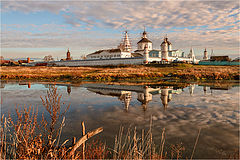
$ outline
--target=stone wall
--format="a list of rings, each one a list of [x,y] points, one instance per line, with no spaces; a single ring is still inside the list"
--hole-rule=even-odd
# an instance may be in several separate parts
[[[143,58],[119,58],[117,59],[108,59],[90,60],[80,60],[62,61],[58,61],[48,62],[48,65],[57,66],[95,66],[112,65],[123,65],[132,64],[136,65],[137,64],[143,64]]]

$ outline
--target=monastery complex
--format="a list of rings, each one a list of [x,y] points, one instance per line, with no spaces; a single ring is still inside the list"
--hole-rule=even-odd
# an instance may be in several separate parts
[[[238,62],[230,62],[227,56],[212,56],[209,60],[207,50],[204,51],[202,61],[196,59],[193,48],[191,48],[189,54],[185,55],[181,50],[177,49],[172,49],[174,48],[172,44],[169,40],[167,36],[164,37],[161,43],[159,43],[160,49],[154,49],[152,41],[148,38],[147,33],[144,28],[141,39],[137,43],[137,49],[133,52],[128,33],[127,31],[124,32],[124,36],[121,42],[116,48],[99,50],[93,53],[88,54],[84,58],[76,60],[72,60],[69,48],[66,55],[66,59],[61,59],[60,61],[36,62],[30,63],[27,65],[35,66],[39,65],[58,66],[92,66],[115,65],[130,65],[128,64],[137,65],[153,63],[162,64],[167,64],[175,62],[182,63],[188,63],[206,65],[235,65],[240,63]]]
[[[164,39],[160,46],[162,50],[153,49],[151,40],[149,40],[147,36],[147,32],[144,30],[142,34],[142,38],[141,39],[137,44],[137,48],[138,49],[133,52],[131,52],[131,43],[130,43],[127,31],[125,32],[123,40],[120,44],[116,49],[102,50],[100,50],[86,56],[86,59],[96,60],[100,59],[104,59],[125,58],[142,58],[145,64],[154,62],[157,63],[169,63],[175,61],[180,61],[188,63],[197,63],[198,61],[195,57],[193,50],[194,49],[191,49],[189,55],[185,57],[183,52],[179,50],[173,50],[172,47],[172,43],[170,42],[169,41],[167,37],[164,37]]]
[[[191,48],[189,54],[185,55],[181,50],[177,49],[173,49],[173,45],[169,40],[167,36],[164,37],[160,45],[160,49],[154,49],[152,41],[148,38],[147,33],[144,28],[141,39],[137,43],[137,49],[133,52],[132,48],[127,31],[124,32],[124,36],[121,42],[116,48],[99,50],[93,53],[88,54],[81,59],[73,60],[70,53],[69,48],[66,54],[66,58],[59,61],[53,61],[53,57],[49,60],[39,61],[34,62],[29,58],[26,60],[22,60],[18,63],[22,65],[33,66],[97,66],[120,65],[136,65],[147,64],[151,63],[158,64],[183,63],[187,63],[203,65],[239,65],[240,63],[239,57],[232,61],[228,56],[213,56],[212,53],[209,59],[208,53],[205,47],[204,51],[202,61],[196,59],[193,48]],[[0,60],[1,64],[5,64],[6,60]]]

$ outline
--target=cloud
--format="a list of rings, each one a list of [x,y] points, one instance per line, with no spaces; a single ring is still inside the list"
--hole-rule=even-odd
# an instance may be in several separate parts
[[[239,3],[236,1],[120,1],[116,2],[112,1],[63,1],[6,1],[2,2],[2,12],[20,11],[27,13],[32,13],[48,11],[63,17],[65,23],[62,27],[49,24],[42,25],[37,27],[41,33],[27,35],[23,32],[16,38],[10,31],[3,30],[3,34],[7,36],[3,41],[3,47],[45,47],[60,46],[66,43],[73,46],[85,47],[87,46],[96,50],[104,47],[111,48],[117,46],[121,38],[120,34],[116,37],[105,37],[106,31],[99,31],[103,34],[92,31],[96,28],[111,30],[123,30],[128,29],[132,38],[132,44],[136,44],[140,37],[138,32],[145,26],[151,30],[150,37],[153,42],[155,47],[159,48],[163,36],[167,33],[170,38],[177,48],[188,48],[192,45],[201,48],[208,46],[212,48],[223,49],[239,50],[239,39],[238,35],[239,31]],[[94,34],[103,36],[101,41],[95,39]],[[87,37],[82,36],[81,32],[77,30],[84,29]],[[65,29],[68,25],[73,26],[72,30]],[[18,45],[17,41],[22,41]],[[36,27],[34,23],[32,28]],[[51,37],[46,36],[51,35]]]
[[[97,1],[91,2],[87,1],[77,2],[76,1],[72,2],[61,1],[61,2],[36,1],[30,2],[32,1],[24,2],[12,1],[10,2],[3,2],[2,7],[4,11],[8,11],[17,10],[25,12],[30,12],[49,11],[57,14],[62,11],[66,14],[70,12],[72,16],[68,16],[64,15],[64,17],[69,24],[76,26],[76,23],[85,23],[89,25],[97,25],[99,26],[104,25],[110,27],[120,27],[122,24],[125,27],[133,28],[140,25],[148,25],[154,28],[170,27],[174,27],[178,26],[183,27],[191,26],[212,25],[218,24],[221,21],[226,22],[222,25],[227,25],[234,17],[237,21],[237,16],[231,17],[228,16],[238,12],[239,5],[237,1],[189,1],[127,1],[117,2]],[[75,23],[71,23],[73,19]]]

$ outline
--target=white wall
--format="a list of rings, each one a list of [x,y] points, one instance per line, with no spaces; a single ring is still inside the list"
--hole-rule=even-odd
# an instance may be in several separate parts
[[[119,58],[115,59],[109,59],[103,60],[105,59],[93,60],[80,60],[64,61],[58,61],[50,62],[49,65],[66,66],[91,66],[112,65],[129,64],[143,64],[143,58]]]
[[[148,60],[148,62],[152,62],[155,61],[160,62],[161,60],[161,58],[155,57],[149,57]]]
[[[48,62],[49,67],[50,66],[54,65],[59,66],[95,66],[112,65],[116,65],[125,64],[123,65],[130,64],[136,65],[139,64],[144,64],[145,59],[142,57],[138,57],[140,58],[121,58],[105,59],[87,60],[79,60],[61,61],[54,61]],[[148,62],[154,62],[152,61],[161,62],[162,60],[162,59],[157,57],[149,57],[148,60]],[[187,61],[191,63],[194,61],[190,58],[178,58],[179,61]],[[42,62],[34,62],[27,65],[31,66],[35,66],[35,64],[40,63]],[[169,57],[169,60],[170,62],[176,59],[176,57]],[[199,60],[195,60],[194,63],[198,63]],[[47,62],[43,62],[41,63],[45,63]]]
[[[121,52],[121,58],[130,58],[131,57],[131,53],[129,52]]]

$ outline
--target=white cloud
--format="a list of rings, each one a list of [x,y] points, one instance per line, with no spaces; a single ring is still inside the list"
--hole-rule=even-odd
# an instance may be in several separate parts
[[[178,26],[183,27],[190,26],[213,25],[222,21],[226,22],[223,25],[223,26],[232,22],[233,17],[228,17],[230,15],[239,13],[238,12],[239,5],[237,1],[202,1],[145,1],[130,1],[119,2],[97,1],[91,2],[87,1],[77,2],[68,2],[64,1],[58,2],[39,1],[17,2],[3,2],[2,6],[4,11],[18,10],[28,12],[49,11],[55,13],[62,11],[66,13],[71,13],[73,17],[69,16],[64,16],[64,17],[68,23],[74,26],[78,23],[85,23],[89,25],[96,25],[100,26],[104,24],[109,27],[119,27],[119,24],[124,24],[125,22],[126,27],[134,28],[140,25],[148,25],[155,28],[168,27],[174,27]],[[74,21],[76,23],[72,23],[70,20]],[[235,21],[237,18],[235,15]]]
[[[239,39],[238,35],[239,31],[239,3],[236,1],[152,1],[124,1],[120,2],[110,1],[112,2],[104,1],[42,1],[10,1],[8,2],[2,2],[2,12],[19,11],[28,13],[44,11],[48,11],[63,17],[65,21],[63,26],[51,24],[37,26],[33,23],[32,27],[38,28],[41,33],[37,34],[30,33],[27,35],[22,31],[18,37],[14,36],[15,31],[8,31],[7,29],[2,31],[5,36],[2,41],[2,47],[55,47],[68,44],[77,47],[90,47],[96,49],[105,47],[110,48],[117,46],[121,38],[120,34],[114,37],[109,35],[107,39],[105,34],[110,34],[105,31],[101,33],[90,30],[94,27],[107,28],[107,30],[119,30],[127,29],[134,32],[138,31],[145,26],[153,30],[150,34],[151,39],[156,47],[158,48],[162,40],[162,36],[167,32],[174,45],[178,48],[187,48],[192,45],[202,47],[209,46],[213,48],[239,50]],[[134,46],[139,38],[139,34],[131,34]],[[73,26],[73,30],[66,30],[64,24]],[[87,37],[82,36],[82,32],[76,30],[84,28]],[[16,24],[16,27],[21,27],[21,24]],[[99,38],[103,36],[101,40],[94,38]],[[94,35],[95,34],[99,35],[99,37]]]

